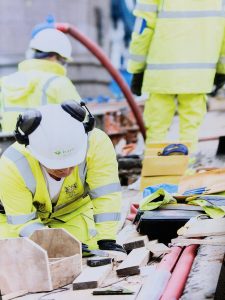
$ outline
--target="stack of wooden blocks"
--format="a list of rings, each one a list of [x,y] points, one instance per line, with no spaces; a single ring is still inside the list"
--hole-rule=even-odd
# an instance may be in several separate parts
[[[161,156],[160,153],[162,153],[163,149],[170,144],[179,143],[181,142],[168,142],[152,142],[146,145],[145,155],[144,157],[141,176],[141,190],[149,186],[163,183],[174,184],[178,184],[181,178],[184,174],[188,166],[189,159],[189,155],[179,155]],[[186,142],[181,143],[184,144],[190,149],[190,143]]]

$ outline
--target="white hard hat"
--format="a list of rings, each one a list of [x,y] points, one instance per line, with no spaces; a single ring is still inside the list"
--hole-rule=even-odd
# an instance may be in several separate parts
[[[54,52],[65,58],[69,60],[71,59],[72,49],[72,47],[70,41],[64,33],[56,29],[52,28],[48,28],[38,32],[31,40],[29,46],[30,49],[33,49],[38,50],[44,52]]]
[[[41,164],[50,169],[60,169],[67,168],[78,165],[85,160],[87,149],[88,136],[85,132],[83,123],[74,118],[61,107],[61,105],[53,104],[49,104],[38,108],[41,113],[42,117],[40,124],[29,136],[29,144],[27,147],[31,153]]]

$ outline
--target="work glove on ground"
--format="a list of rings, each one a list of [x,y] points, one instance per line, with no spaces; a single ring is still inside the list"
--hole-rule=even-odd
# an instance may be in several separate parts
[[[222,88],[225,83],[225,74],[222,74],[216,73],[214,80],[214,86],[215,86],[214,90],[210,93],[208,94],[213,97],[217,95],[217,92],[220,91],[218,90]]]
[[[100,250],[104,250],[119,251],[125,253],[127,252],[125,250],[121,245],[117,244],[115,240],[100,240],[96,243],[98,243],[99,247]]]
[[[132,93],[138,96],[142,95],[141,94],[141,90],[143,81],[144,72],[140,73],[133,74],[133,76],[131,82],[131,89]]]

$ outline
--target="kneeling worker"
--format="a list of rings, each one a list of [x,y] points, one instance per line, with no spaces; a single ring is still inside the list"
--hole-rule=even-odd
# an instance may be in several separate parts
[[[79,104],[74,101],[67,101],[60,104],[51,104],[42,106],[37,109],[28,111],[19,116],[16,127],[15,134],[16,142],[5,151],[0,160],[0,198],[4,212],[0,214],[0,238],[15,237],[29,237],[35,230],[47,227],[65,229],[83,243],[87,244],[90,249],[95,249],[124,251],[122,247],[115,242],[118,223],[120,219],[121,203],[121,191],[118,175],[118,168],[114,148],[108,136],[102,131],[94,128],[94,118],[89,111],[84,108],[84,103]],[[88,111],[88,115],[86,119],[86,111]]]

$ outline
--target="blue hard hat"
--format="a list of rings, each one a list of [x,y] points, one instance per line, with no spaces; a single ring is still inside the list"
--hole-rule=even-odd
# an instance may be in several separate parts
[[[47,28],[55,28],[55,17],[53,15],[49,14],[48,16],[47,14],[46,20],[45,22],[37,24],[32,30],[31,36],[32,38],[40,31]]]
[[[179,156],[179,154],[184,155],[188,155],[188,147],[186,145],[182,144],[169,144],[169,145],[165,147],[160,155],[165,156],[178,154]]]

